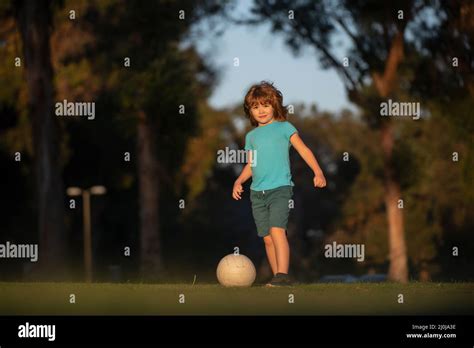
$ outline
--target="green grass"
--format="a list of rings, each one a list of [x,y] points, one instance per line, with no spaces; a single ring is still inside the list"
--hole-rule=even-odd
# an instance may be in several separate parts
[[[300,285],[289,288],[267,288],[260,286],[248,288],[226,288],[213,284],[122,284],[100,283],[95,284],[73,283],[16,283],[0,282],[0,315],[205,315],[401,315],[474,314],[474,283],[410,283],[405,285],[393,283],[319,284]],[[180,304],[178,300],[179,294],[185,294],[185,304]],[[75,294],[76,304],[69,303],[70,294]],[[404,294],[404,304],[398,303],[398,294]],[[289,294],[294,294],[294,303],[289,303]]]

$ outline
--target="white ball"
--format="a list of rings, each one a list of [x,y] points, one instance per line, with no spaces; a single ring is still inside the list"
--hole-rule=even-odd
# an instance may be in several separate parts
[[[252,285],[256,277],[256,270],[254,265],[248,257],[238,254],[230,254],[222,258],[217,267],[217,278],[220,284],[226,287],[248,287]]]

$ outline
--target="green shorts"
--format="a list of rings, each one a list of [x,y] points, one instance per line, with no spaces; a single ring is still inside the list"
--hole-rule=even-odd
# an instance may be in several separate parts
[[[252,203],[252,210],[259,237],[264,237],[268,235],[271,227],[278,227],[286,230],[287,226],[290,208],[290,201],[293,195],[293,186],[282,186],[277,188],[268,190],[258,191],[250,190],[250,199]]]

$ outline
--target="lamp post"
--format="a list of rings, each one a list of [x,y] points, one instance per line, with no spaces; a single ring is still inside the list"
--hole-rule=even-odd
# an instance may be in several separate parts
[[[91,227],[91,214],[90,195],[102,195],[106,193],[106,188],[103,186],[93,186],[87,189],[82,189],[78,187],[71,187],[67,188],[67,195],[73,197],[82,195],[83,203],[83,220],[84,248],[84,258],[85,274],[86,282],[89,283],[92,281],[92,250]]]

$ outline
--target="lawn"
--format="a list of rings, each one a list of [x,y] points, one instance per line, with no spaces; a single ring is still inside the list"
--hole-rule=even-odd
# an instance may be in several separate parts
[[[18,283],[0,282],[0,315],[234,315],[403,315],[474,314],[474,283],[410,283],[405,285],[393,283],[309,284],[300,285],[289,288],[266,288],[262,286],[256,286],[249,288],[224,288],[216,284],[148,284],[126,283],[121,284],[103,283],[86,284],[82,283]],[[75,303],[70,303],[71,294],[75,294]],[[399,294],[403,295],[403,303],[399,303]]]

